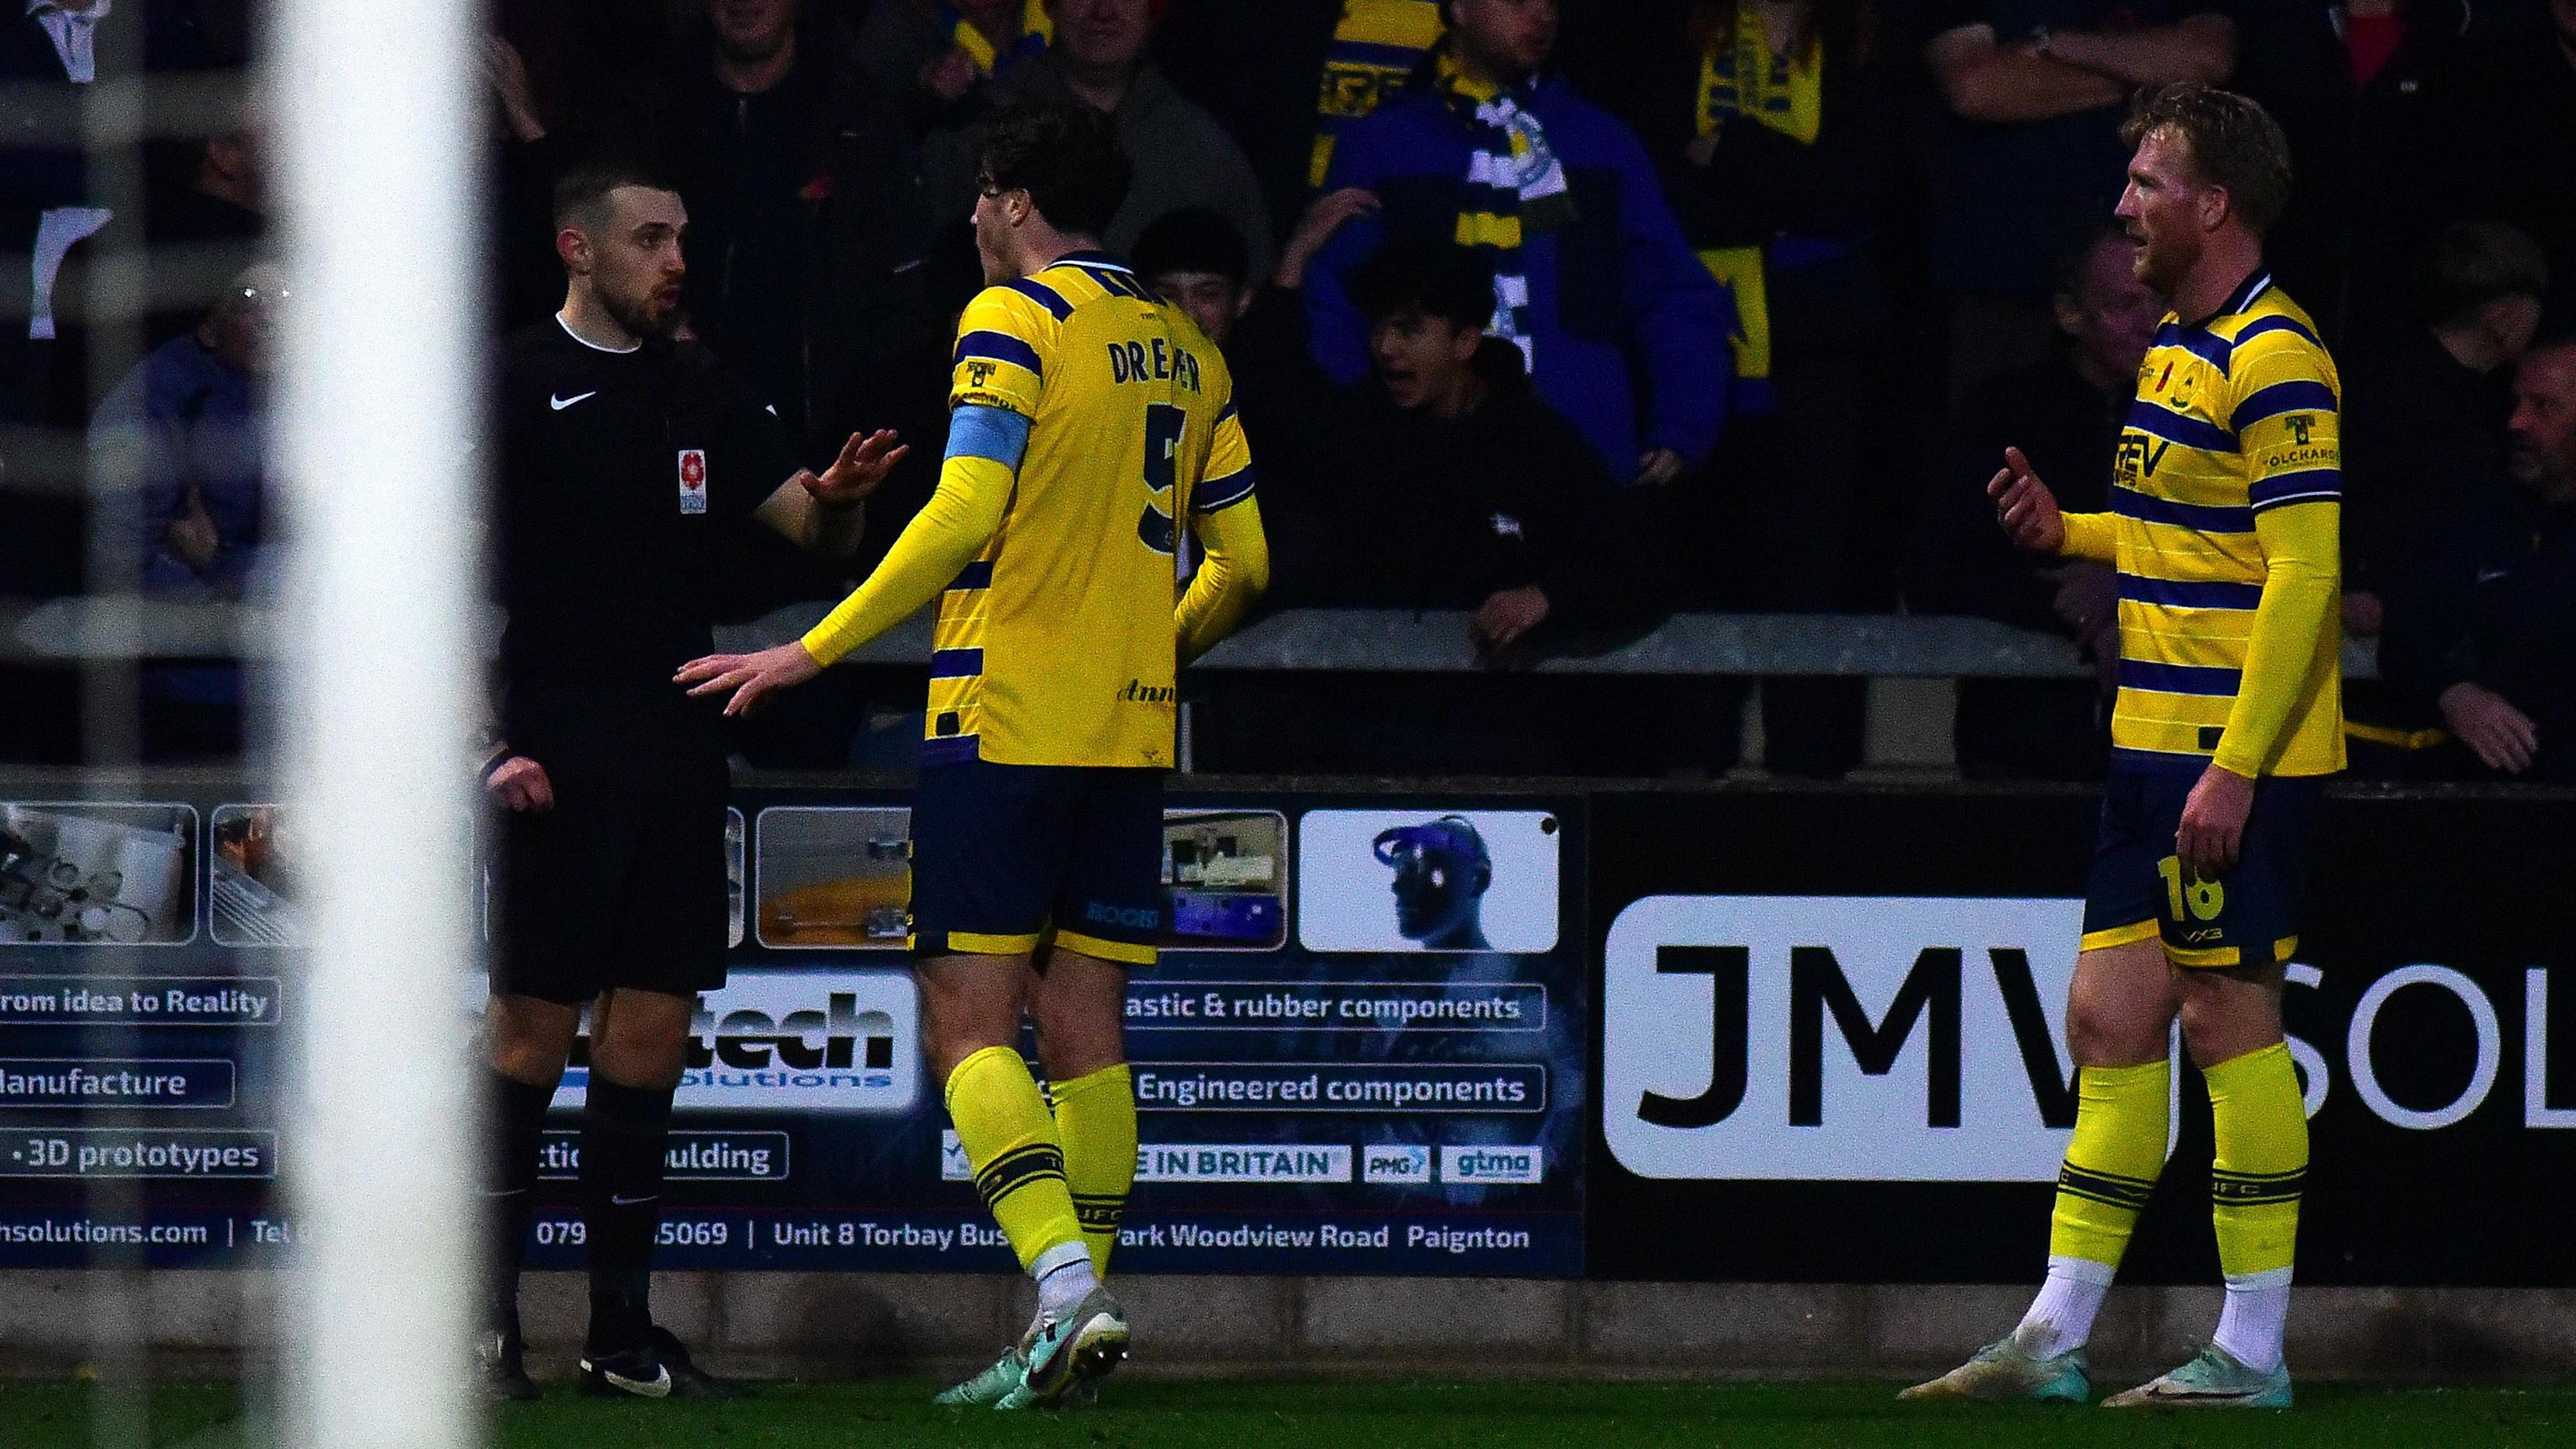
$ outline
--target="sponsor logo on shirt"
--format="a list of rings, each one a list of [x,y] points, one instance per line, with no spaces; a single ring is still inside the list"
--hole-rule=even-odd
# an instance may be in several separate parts
[[[2115,455],[2115,475],[2119,481],[2135,485],[2152,476],[2157,466],[2173,445],[2168,441],[2152,438],[2131,429],[2123,434],[2117,445]]]

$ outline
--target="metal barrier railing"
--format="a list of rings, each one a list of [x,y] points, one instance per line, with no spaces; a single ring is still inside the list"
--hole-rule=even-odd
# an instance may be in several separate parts
[[[1570,639],[1557,648],[1512,656],[1509,667],[1551,674],[1832,676],[1892,678],[2086,678],[2094,672],[2068,639],[1977,618],[1884,614],[1814,615],[1681,613],[1648,628],[1610,637]],[[273,654],[274,616],[248,605],[90,596],[0,610],[0,660],[72,662],[138,658],[268,658]],[[1285,610],[1259,619],[1211,652],[1196,667],[1216,671],[1460,673],[1492,669],[1470,644],[1463,611]],[[719,648],[752,649],[795,637],[823,615],[826,605],[808,602],[718,632]],[[919,665],[930,653],[927,615],[916,617],[849,656],[854,663]],[[2376,678],[2375,650],[2365,641],[2346,641],[2345,677]],[[487,638],[497,638],[497,619],[487,622]]]

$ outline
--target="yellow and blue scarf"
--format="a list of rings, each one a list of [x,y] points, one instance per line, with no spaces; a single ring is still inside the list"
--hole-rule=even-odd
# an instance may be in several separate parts
[[[1814,144],[1821,124],[1822,41],[1811,35],[1794,58],[1783,60],[1772,51],[1762,19],[1754,6],[1745,3],[1737,8],[1735,31],[1730,43],[1712,45],[1702,61],[1696,131],[1703,136],[1716,132],[1731,118],[1742,115],[1803,144]]]
[[[1821,40],[1811,35],[1795,56],[1785,60],[1774,53],[1757,7],[1745,2],[1737,7],[1734,33],[1729,40],[1712,45],[1703,57],[1695,117],[1698,136],[1718,134],[1732,118],[1761,124],[1802,144],[1813,145],[1820,128],[1823,60]],[[1717,281],[1731,292],[1738,324],[1731,341],[1740,391],[1734,406],[1754,414],[1770,412],[1772,355],[1762,247],[1711,248],[1698,254]]]
[[[1536,116],[1522,107],[1512,90],[1471,77],[1445,48],[1435,62],[1434,81],[1445,103],[1472,128],[1476,139],[1454,235],[1458,245],[1490,252],[1495,272],[1496,310],[1488,332],[1517,346],[1534,372],[1535,360],[1529,329],[1529,284],[1522,250],[1528,235],[1564,226],[1574,220],[1575,208],[1564,169]]]
[[[1319,124],[1310,162],[1310,187],[1323,186],[1338,137],[1347,126],[1368,115],[1403,87],[1446,30],[1438,0],[1344,0],[1323,71],[1318,104]]]
[[[998,48],[950,5],[941,5],[938,23],[940,32],[971,58],[982,76],[991,77],[1030,57],[1043,53],[1053,43],[1054,25],[1044,0],[1023,0],[1023,30],[1020,39],[1003,48]]]

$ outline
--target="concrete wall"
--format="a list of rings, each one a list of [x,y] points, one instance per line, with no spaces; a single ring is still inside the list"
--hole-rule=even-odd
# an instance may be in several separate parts
[[[2018,1318],[2028,1287],[1630,1284],[1468,1279],[1137,1277],[1116,1284],[1136,1323],[1139,1369],[1181,1375],[1905,1378],[1944,1370]],[[1020,1280],[968,1275],[662,1274],[656,1285],[657,1317],[697,1347],[711,1368],[759,1376],[844,1377],[898,1372],[946,1374],[982,1364],[1023,1326],[1029,1293]],[[91,1363],[105,1372],[222,1373],[273,1352],[280,1274],[247,1272],[0,1272],[0,1374],[60,1375]],[[2290,1363],[2305,1378],[2564,1379],[2576,1373],[2576,1290],[2302,1289],[2290,1322]],[[2102,1380],[2145,1378],[2192,1354],[2214,1326],[2220,1293],[2214,1288],[2116,1288],[2092,1345]],[[530,1278],[524,1313],[540,1377],[568,1373],[582,1327],[583,1283],[573,1274],[536,1274]]]

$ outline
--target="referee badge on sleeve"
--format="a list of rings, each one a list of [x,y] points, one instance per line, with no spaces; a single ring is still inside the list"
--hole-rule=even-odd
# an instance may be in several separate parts
[[[684,515],[701,515],[707,512],[706,478],[706,455],[703,449],[681,449],[677,456],[677,465],[680,513]]]

